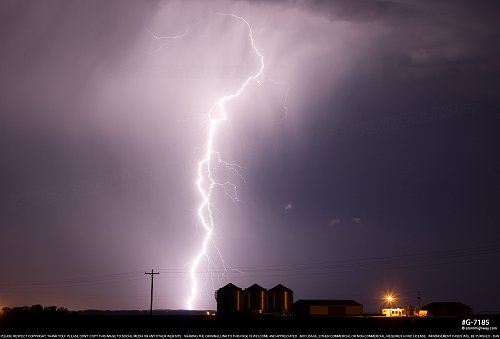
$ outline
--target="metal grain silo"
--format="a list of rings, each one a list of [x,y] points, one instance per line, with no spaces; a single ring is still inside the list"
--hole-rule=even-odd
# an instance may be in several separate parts
[[[292,315],[293,299],[293,291],[289,289],[281,284],[276,285],[276,286],[269,290],[268,295],[268,308],[269,312],[270,312],[282,315]]]
[[[245,308],[248,313],[253,314],[259,314],[263,313],[267,311],[267,290],[259,285],[258,284],[254,284],[248,288],[244,290],[245,296]]]
[[[244,305],[243,290],[231,283],[229,283],[215,292],[215,296],[217,303],[217,313],[222,316],[229,315],[233,315],[242,313],[244,309],[243,306]]]

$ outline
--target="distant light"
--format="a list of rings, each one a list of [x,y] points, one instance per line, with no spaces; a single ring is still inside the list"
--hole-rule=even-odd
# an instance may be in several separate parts
[[[385,302],[389,304],[390,307],[394,302],[395,302],[397,298],[392,294],[387,294],[384,298]]]

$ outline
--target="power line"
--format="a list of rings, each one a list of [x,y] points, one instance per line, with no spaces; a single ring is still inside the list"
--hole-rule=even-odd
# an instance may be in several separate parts
[[[498,259],[500,252],[500,248],[496,246],[482,246],[484,247],[465,248],[442,251],[431,251],[380,257],[362,258],[328,261],[252,266],[236,266],[227,269],[221,268],[215,268],[211,270],[200,270],[196,274],[250,274],[254,277],[256,273],[265,276],[302,275],[307,274],[322,275],[369,271],[376,270],[401,269],[416,267],[428,267],[480,260]],[[142,280],[141,276],[144,271],[130,271],[126,272],[79,277],[66,278],[54,280],[4,281],[0,280],[0,288],[4,289],[43,288],[59,288],[111,283],[137,281]],[[189,269],[159,268],[157,273],[165,274],[165,278],[172,278],[179,275],[189,275]]]
[[[381,268],[396,268],[420,266],[430,266],[470,260],[496,258],[500,252],[500,248],[496,247],[479,247],[475,248],[458,249],[447,251],[443,251],[425,252],[382,257],[330,261],[289,264],[285,264],[254,266],[234,266],[230,268],[218,268],[199,271],[198,274],[216,273],[225,274],[234,272],[246,274],[249,273],[285,273],[294,272],[303,273],[317,270],[321,272],[346,268],[350,270],[361,271],[374,267]],[[159,269],[160,272],[168,274],[184,274],[189,272],[185,270],[172,269]]]

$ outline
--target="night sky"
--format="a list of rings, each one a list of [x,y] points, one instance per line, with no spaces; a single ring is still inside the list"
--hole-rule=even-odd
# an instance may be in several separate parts
[[[339,0],[327,1],[25,1],[1,0],[0,13],[0,308],[36,304],[65,306],[71,309],[148,309],[150,277],[143,272],[153,269],[161,274],[155,278],[155,308],[183,309],[190,292],[189,269],[205,234],[196,213],[201,198],[196,188],[197,163],[203,156],[210,107],[222,96],[233,92],[250,75],[257,71],[260,63],[250,44],[247,27],[239,20],[215,12],[233,13],[245,18],[252,27],[255,44],[264,57],[265,68],[262,83],[251,82],[239,98],[226,104],[228,120],[221,124],[214,143],[224,160],[240,165],[239,175],[218,165],[213,174],[219,181],[236,183],[239,201],[234,201],[220,189],[214,193],[214,241],[209,250],[211,261],[202,261],[198,275],[201,287],[194,304],[197,309],[215,308],[214,290],[230,282],[244,288],[257,283],[268,289],[280,283],[294,290],[294,299],[353,299],[364,305],[365,311],[380,312],[383,293],[394,292],[400,305],[417,304],[417,290],[422,294],[421,305],[435,301],[461,301],[477,312],[500,310],[500,115],[500,3],[496,1]]]

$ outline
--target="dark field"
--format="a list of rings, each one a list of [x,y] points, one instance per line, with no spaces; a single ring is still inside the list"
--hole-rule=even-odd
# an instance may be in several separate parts
[[[469,319],[489,319],[489,327],[497,327],[497,330],[462,329],[462,321],[467,318],[458,317],[424,318],[349,317],[310,318],[302,317],[262,317],[222,319],[214,316],[170,315],[149,316],[145,315],[86,315],[74,313],[49,317],[40,316],[12,317],[0,317],[0,336],[7,334],[139,334],[217,334],[226,335],[249,334],[274,335],[287,334],[291,335],[312,334],[440,334],[445,334],[492,335],[499,335],[500,315],[492,315],[470,316]]]

